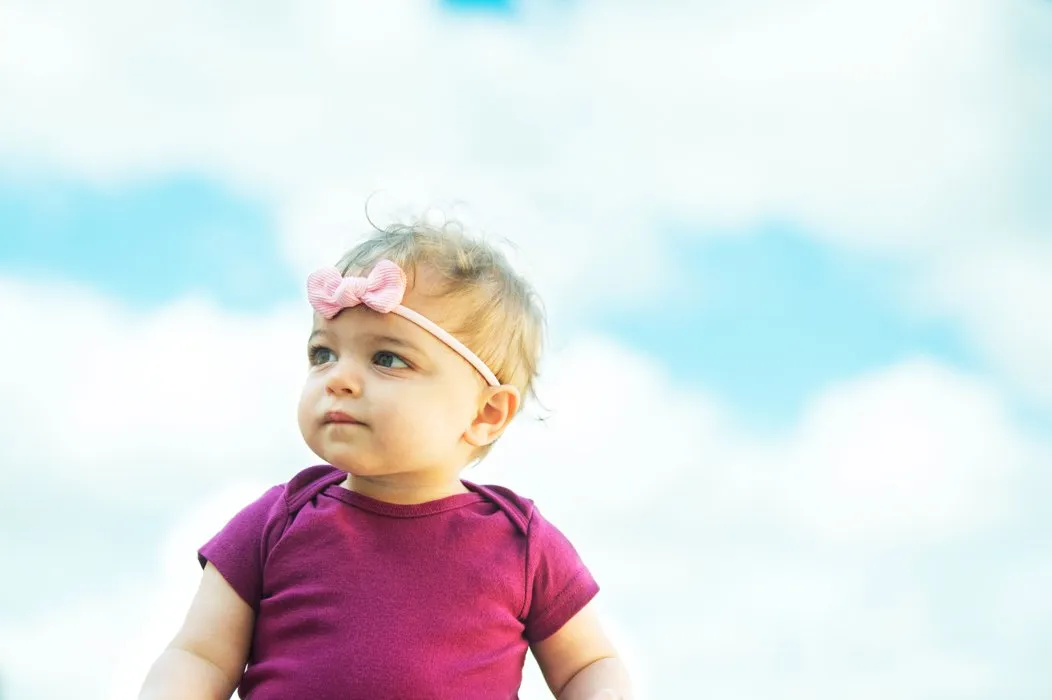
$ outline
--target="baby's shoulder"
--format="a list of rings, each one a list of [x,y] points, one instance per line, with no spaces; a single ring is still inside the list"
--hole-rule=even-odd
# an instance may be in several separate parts
[[[294,513],[308,501],[330,485],[341,482],[346,478],[346,474],[340,470],[328,464],[321,464],[304,469],[291,478],[284,486],[284,496],[289,512]]]
[[[465,485],[471,490],[479,494],[502,511],[522,535],[528,535],[531,522],[538,516],[534,501],[517,493],[508,487],[490,484],[482,485],[464,481]]]

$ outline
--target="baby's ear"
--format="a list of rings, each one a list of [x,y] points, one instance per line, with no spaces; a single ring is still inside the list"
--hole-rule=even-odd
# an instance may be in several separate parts
[[[488,387],[483,390],[475,418],[464,435],[465,440],[471,445],[478,448],[486,447],[495,441],[503,432],[519,409],[521,398],[518,388],[512,385],[502,385],[498,387]]]

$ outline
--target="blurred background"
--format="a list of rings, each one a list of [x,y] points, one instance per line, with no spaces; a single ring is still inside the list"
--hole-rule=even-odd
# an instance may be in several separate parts
[[[244,503],[312,462],[294,422],[309,321],[302,280],[368,230],[364,207],[380,225],[414,215],[457,218],[474,230],[514,241],[517,260],[543,291],[551,316],[551,340],[540,389],[546,410],[525,416],[469,479],[507,484],[529,496],[571,537],[603,585],[602,605],[644,698],[1050,699],[1052,689],[1052,3],[1040,0],[531,1],[65,2],[0,1],[0,697],[9,700],[133,698],[146,669],[177,628],[200,575],[194,551]],[[528,667],[522,697],[548,697],[534,666]]]

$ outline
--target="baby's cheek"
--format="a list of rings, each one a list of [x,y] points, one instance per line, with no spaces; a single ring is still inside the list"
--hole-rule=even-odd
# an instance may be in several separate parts
[[[414,442],[421,432],[426,431],[426,424],[422,422],[420,412],[415,410],[410,405],[400,410],[386,411],[384,423],[384,432],[387,439],[396,441],[403,444]]]
[[[317,394],[309,379],[301,393],[297,408],[297,419],[301,434],[310,447],[316,450],[318,434],[321,429],[319,422],[320,417],[319,410],[319,402]]]
[[[439,414],[431,416],[428,428],[428,434],[436,448],[452,449],[459,443],[466,429],[467,423],[463,418],[462,413],[451,408]]]
[[[435,442],[434,417],[429,411],[406,409],[389,414],[385,423],[384,435],[386,446],[395,451],[402,452],[404,458],[410,458],[432,450]]]
[[[305,390],[301,395],[297,407],[297,419],[301,431],[306,438],[310,421],[310,408],[307,394]]]

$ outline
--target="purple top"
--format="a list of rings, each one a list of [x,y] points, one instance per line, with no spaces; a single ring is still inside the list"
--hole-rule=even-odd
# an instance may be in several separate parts
[[[248,665],[239,687],[239,697],[254,700],[298,698],[439,699],[516,698],[528,644],[551,636],[594,597],[599,588],[566,538],[539,514],[531,501],[501,487],[463,483],[471,492],[411,506],[383,503],[341,487],[345,474],[327,465],[305,469],[287,484],[274,487],[239,513],[198,552],[202,566],[209,560],[257,614]]]

